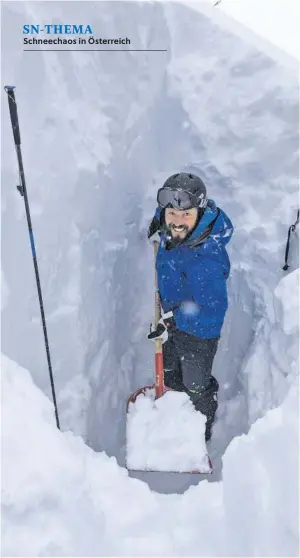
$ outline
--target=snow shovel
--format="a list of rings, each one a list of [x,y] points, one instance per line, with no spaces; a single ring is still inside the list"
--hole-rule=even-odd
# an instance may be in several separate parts
[[[175,417],[183,410],[182,399],[186,397],[185,406],[190,413],[192,407],[197,420],[203,418],[193,407],[187,394],[176,392],[164,385],[163,355],[162,340],[158,338],[155,342],[155,383],[138,389],[128,398],[126,410],[126,468],[131,471],[208,474],[212,472],[212,465],[206,449],[198,447],[191,458],[186,460],[188,467],[180,465],[182,461],[182,456],[185,451],[184,445],[180,439],[176,440],[177,434]],[[161,306],[158,288],[157,273],[155,269],[155,327],[161,318]],[[154,242],[154,260],[156,260],[159,243]],[[199,437],[196,423],[194,419],[194,431],[196,435],[196,447]],[[165,444],[171,440],[173,434],[173,446],[168,449]],[[161,433],[167,430],[166,439],[160,440]],[[175,397],[175,401],[166,401],[167,397]],[[173,450],[175,455],[175,461],[172,463],[172,454]],[[185,410],[183,420],[192,415],[187,415]],[[151,447],[147,453],[147,446]],[[172,411],[174,416],[172,421]]]
[[[137,397],[141,394],[145,394],[148,390],[155,391],[155,399],[161,397],[168,388],[164,384],[163,359],[162,340],[158,339],[155,342],[155,384],[150,385],[140,388],[130,396],[127,402],[127,407],[126,411],[128,412],[129,404],[131,403],[135,403]],[[154,323],[156,327],[161,317],[161,310],[160,299],[158,291],[157,280],[157,274],[155,270],[155,321]],[[154,259],[156,259],[159,243],[155,241],[154,246]]]

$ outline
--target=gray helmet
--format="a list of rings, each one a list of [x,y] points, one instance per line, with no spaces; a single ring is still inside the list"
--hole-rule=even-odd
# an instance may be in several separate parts
[[[192,207],[205,208],[207,204],[207,193],[206,188],[202,180],[196,175],[188,173],[177,173],[167,179],[162,188],[159,189],[157,195],[157,202],[162,208],[171,207],[184,210]]]

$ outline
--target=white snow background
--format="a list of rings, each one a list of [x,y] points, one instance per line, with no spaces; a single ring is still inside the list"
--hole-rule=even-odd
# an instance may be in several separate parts
[[[62,433],[55,426],[41,322],[23,200],[17,191],[18,173],[6,93],[2,95],[2,256],[1,260],[2,356],[2,556],[298,556],[298,529],[298,393],[299,285],[298,232],[291,235],[290,270],[282,271],[288,227],[295,221],[298,204],[298,80],[292,59],[274,56],[233,32],[230,18],[219,18],[173,3],[101,3],[85,2],[2,2],[2,83],[16,85],[24,164],[45,307]],[[152,382],[154,371],[154,346],[145,338],[154,313],[153,253],[145,234],[155,208],[156,191],[168,175],[183,169],[198,172],[208,185],[209,196],[229,214],[236,229],[228,250],[233,268],[228,284],[230,302],[213,371],[220,384],[218,416],[209,449],[215,471],[209,478],[161,473],[129,475],[124,466],[126,400],[135,389]],[[167,48],[167,52],[22,52],[22,24],[72,21],[89,22],[97,36],[129,36],[135,48]]]

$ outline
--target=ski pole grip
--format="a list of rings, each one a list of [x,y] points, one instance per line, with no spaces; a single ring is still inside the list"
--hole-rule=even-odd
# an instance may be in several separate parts
[[[14,91],[15,86],[5,86],[4,88],[8,95],[8,100],[11,120],[14,138],[14,139],[16,146],[20,146],[21,144],[19,125],[18,118],[17,107],[15,98]]]

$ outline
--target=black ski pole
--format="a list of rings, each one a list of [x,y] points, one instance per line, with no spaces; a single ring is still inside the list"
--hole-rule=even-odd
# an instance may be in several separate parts
[[[14,93],[15,86],[5,86],[4,89],[8,95],[8,99],[12,128],[18,161],[20,180],[21,184],[17,186],[17,189],[24,198],[27,220],[31,247],[35,272],[36,281],[38,293],[42,322],[45,342],[47,359],[49,371],[52,394],[55,411],[56,424],[58,429],[60,429],[54,382],[50,354],[44,309],[41,289],[38,266],[31,220],[28,197],[27,192],[22,158],[21,149],[21,142],[19,124],[17,110],[17,106]]]
[[[289,227],[287,241],[285,253],[285,264],[282,269],[285,271],[289,269],[288,268],[291,266],[288,264],[288,259],[290,244],[290,238],[291,232],[294,232],[296,228],[296,227],[299,223],[299,216],[300,210],[298,209],[297,213],[297,217],[296,222]]]

